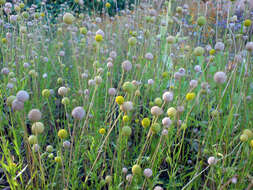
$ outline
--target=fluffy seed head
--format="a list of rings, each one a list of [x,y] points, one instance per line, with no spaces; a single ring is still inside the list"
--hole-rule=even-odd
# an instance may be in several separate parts
[[[12,101],[12,108],[14,111],[18,111],[23,109],[24,107],[24,103],[23,102],[16,99]]]
[[[223,51],[225,47],[224,43],[220,42],[218,42],[216,43],[214,49],[215,47],[215,50],[219,51]]]
[[[108,90],[108,94],[111,96],[115,96],[117,91],[116,90],[115,88],[109,88]]]
[[[225,73],[221,71],[217,72],[216,72],[214,76],[214,81],[217,83],[222,84],[226,82],[227,77]]]
[[[130,71],[132,68],[132,63],[128,60],[126,60],[122,62],[122,69],[126,72]]]
[[[253,50],[253,42],[247,42],[246,47],[245,47],[247,51],[252,52]]]
[[[70,142],[66,140],[66,141],[63,142],[63,147],[66,149],[70,148],[71,143]]]
[[[217,161],[215,157],[212,156],[208,158],[208,163],[209,165],[213,165],[217,163]]]
[[[202,56],[204,53],[204,48],[200,47],[196,47],[194,50],[194,52],[193,52],[195,56]]]
[[[28,119],[33,122],[39,121],[41,119],[42,115],[40,111],[41,110],[35,109],[34,109],[30,110],[30,112],[28,114]]]
[[[198,83],[198,81],[196,80],[191,80],[190,83],[190,87],[192,88],[196,88]]]
[[[157,186],[153,189],[156,190],[162,190],[164,189],[160,186]]]
[[[146,59],[149,60],[153,60],[154,57],[152,53],[146,53],[145,56]]]
[[[152,175],[152,170],[149,168],[145,168],[147,169],[144,169],[143,173],[145,177],[150,178]]]
[[[159,116],[163,114],[163,110],[159,107],[157,106],[153,106],[151,109],[151,114],[155,116]]]
[[[23,102],[27,101],[29,99],[29,95],[26,91],[22,90],[18,91],[18,93],[16,95],[17,100]]]
[[[128,171],[129,170],[125,167],[122,168],[122,173],[126,174]]]
[[[120,109],[124,112],[128,112],[132,110],[133,108],[133,103],[129,101],[125,102],[120,106]]]
[[[58,90],[58,94],[61,96],[65,96],[68,92],[68,89],[67,88],[63,86],[64,87],[60,87]]]
[[[173,99],[173,92],[166,92],[162,95],[164,96],[162,97],[165,102],[167,103],[172,101]]]
[[[164,119],[163,117],[162,123],[164,127],[168,128],[172,123],[171,119],[169,117],[165,117]]]
[[[81,120],[85,115],[85,109],[84,111],[83,107],[79,106],[75,108],[72,110],[72,117],[77,120]]]

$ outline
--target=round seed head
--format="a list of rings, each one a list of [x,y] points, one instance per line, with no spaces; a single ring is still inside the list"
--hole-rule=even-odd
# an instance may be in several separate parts
[[[173,99],[173,92],[165,92],[163,95],[163,100],[167,103],[172,101]]]
[[[39,134],[43,133],[44,129],[44,124],[40,122],[35,122],[34,124],[33,122],[32,128],[32,132],[35,134]]]
[[[35,109],[34,109],[30,110],[30,112],[28,114],[28,119],[33,122],[39,121],[41,119],[42,115],[40,111],[41,110]]]
[[[132,171],[133,175],[141,175],[142,170],[140,166],[136,164],[137,165],[135,165],[132,167]]]
[[[128,60],[124,60],[126,61],[122,62],[122,69],[126,72],[130,71],[132,69],[132,65],[130,61]]]
[[[29,95],[26,91],[22,90],[18,91],[18,93],[16,95],[17,100],[23,102],[27,101],[29,99]]]
[[[18,111],[23,109],[24,107],[24,103],[23,102],[16,99],[12,101],[12,108],[14,111]]]
[[[208,163],[209,165],[213,165],[217,163],[217,161],[215,157],[212,156],[208,158]]]
[[[149,168],[145,168],[147,169],[144,169],[143,173],[145,177],[150,178],[152,175],[152,170]]]
[[[151,114],[155,116],[159,116],[163,114],[163,110],[159,107],[157,106],[153,106],[151,109]]]
[[[216,72],[214,76],[214,81],[217,83],[222,84],[226,82],[227,77],[225,73],[221,71],[217,72]]]
[[[77,120],[81,120],[85,115],[85,109],[84,111],[83,107],[79,106],[75,108],[72,110],[72,117]]]

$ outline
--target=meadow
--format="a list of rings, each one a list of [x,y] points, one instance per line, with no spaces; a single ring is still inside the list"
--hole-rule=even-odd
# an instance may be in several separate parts
[[[102,13],[87,14],[74,12],[72,7],[63,3],[57,16],[50,15],[46,6],[46,2],[42,2],[39,9],[34,5],[29,6],[19,1],[7,2],[0,0],[0,81],[0,189],[9,190],[67,190],[71,189],[96,190],[164,190],[199,190],[248,190],[253,189],[253,61],[252,13],[247,3],[240,13],[236,12],[236,2],[231,0],[230,6],[223,7],[223,1],[190,1],[186,0],[154,1],[147,1],[129,5],[126,9],[119,11],[113,17],[109,15],[110,1],[105,2]]]

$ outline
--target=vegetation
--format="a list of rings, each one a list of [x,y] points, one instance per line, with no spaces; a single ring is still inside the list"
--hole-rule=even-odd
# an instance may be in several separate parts
[[[240,20],[234,13],[234,1],[228,9],[221,6],[221,1],[194,2],[185,0],[175,1],[167,1],[161,6],[160,1],[141,2],[139,6],[128,6],[113,17],[105,14],[76,13],[71,4],[64,4],[57,15],[50,14],[47,4],[41,4],[40,8],[20,2],[8,3],[0,0],[1,7],[0,38],[1,44],[0,107],[0,188],[21,189],[155,189],[203,189],[207,190],[226,189],[251,189],[253,185],[253,132],[252,128],[253,110],[252,56],[253,48],[251,29],[251,16],[248,8],[243,12]],[[113,5],[111,1],[102,3],[106,14]],[[81,5],[75,4],[76,9]]]

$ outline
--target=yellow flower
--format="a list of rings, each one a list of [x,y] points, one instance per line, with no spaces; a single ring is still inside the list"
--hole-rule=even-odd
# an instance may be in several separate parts
[[[126,115],[124,115],[123,118],[123,122],[126,123],[129,121],[129,117]]]
[[[124,97],[120,96],[117,96],[115,101],[117,101],[115,102],[119,105],[122,105],[124,102]]]
[[[249,27],[251,24],[251,20],[250,19],[246,19],[244,22],[244,26],[247,27]]]
[[[7,39],[6,38],[2,38],[2,43],[6,43],[7,41]]]
[[[106,131],[104,128],[100,128],[99,131],[100,134],[103,135],[107,132]]]
[[[250,141],[250,145],[253,149],[253,140]]]
[[[46,16],[45,15],[45,13],[41,12],[40,15],[42,17]]]
[[[58,132],[58,137],[62,139],[63,139],[67,138],[68,134],[66,130],[64,129],[60,129]]]
[[[145,128],[149,127],[151,122],[149,118],[144,118],[141,123],[143,124],[141,125]]]
[[[186,100],[189,101],[194,99],[196,95],[195,94],[194,92],[190,93],[187,93],[186,96]]]
[[[210,55],[214,55],[215,53],[215,49],[211,49],[209,52]]]
[[[105,4],[106,8],[110,8],[111,6],[112,5],[108,2]]]
[[[96,34],[95,39],[97,42],[101,42],[103,40],[103,36],[100,34]]]

